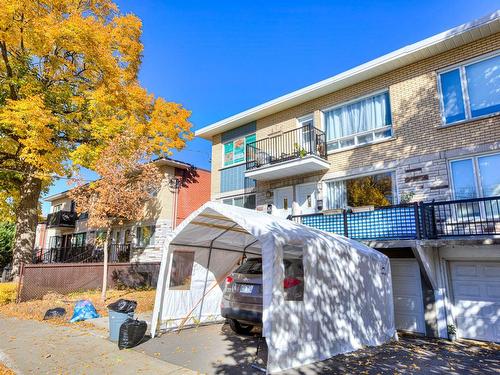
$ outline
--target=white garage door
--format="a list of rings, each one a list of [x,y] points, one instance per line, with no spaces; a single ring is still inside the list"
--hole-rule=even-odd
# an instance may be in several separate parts
[[[453,315],[456,321],[457,327],[457,333],[459,337],[490,341],[500,342],[500,262],[450,262],[453,298]]]
[[[415,259],[391,259],[391,268],[395,316],[396,329],[421,333],[425,333],[424,310],[419,266]]]

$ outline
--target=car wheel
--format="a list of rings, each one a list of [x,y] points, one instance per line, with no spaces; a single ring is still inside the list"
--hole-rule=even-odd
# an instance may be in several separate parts
[[[253,327],[253,325],[243,324],[234,319],[229,319],[229,324],[231,328],[235,333],[242,334],[249,334]]]

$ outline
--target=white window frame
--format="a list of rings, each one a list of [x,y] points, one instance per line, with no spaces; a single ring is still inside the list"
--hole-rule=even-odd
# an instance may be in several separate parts
[[[245,194],[233,196],[228,197],[224,197],[220,198],[220,200],[223,204],[225,200],[230,200],[233,202],[230,204],[234,206],[234,200],[237,199],[242,198],[243,200],[243,205],[244,203],[245,197],[252,196],[252,195],[255,196],[255,204],[256,202],[256,195],[255,193],[251,193],[249,194]],[[257,204],[256,203],[256,208],[257,206]],[[243,208],[245,208],[244,205]]]
[[[314,128],[315,124],[314,117],[314,113],[310,113],[310,114],[305,115],[297,118],[297,127],[300,128],[304,126],[304,122],[305,123],[309,121],[312,121],[312,125]]]
[[[500,155],[499,151],[491,152],[475,154],[465,156],[451,159],[449,159],[448,164],[450,179],[451,194],[453,199],[457,199],[455,193],[453,173],[452,164],[454,162],[468,160],[472,160],[474,179],[474,184],[476,191],[476,198],[482,198],[484,197],[482,184],[481,181],[480,171],[479,167],[478,160],[481,157],[487,156]]]
[[[54,205],[52,208],[52,213],[56,213],[62,210],[62,208],[63,204],[61,202],[60,204]]]
[[[468,86],[465,68],[476,63],[490,59],[500,55],[500,49],[491,53],[486,54],[470,59],[461,62],[436,71],[437,75],[437,89],[439,97],[442,125],[444,127],[451,126],[474,120],[495,116],[500,114],[500,112],[496,112],[476,117],[472,117],[468,92]],[[459,70],[463,101],[464,101],[465,119],[447,123],[445,115],[443,94],[441,78],[442,74],[447,73],[457,69]]]
[[[397,181],[396,170],[392,169],[382,170],[352,175],[335,178],[327,179],[322,181],[323,185],[322,187],[323,193],[323,210],[329,210],[342,209],[342,207],[336,208],[331,208],[328,199],[328,183],[333,182],[345,181],[349,180],[354,179],[382,174],[386,174],[390,173],[391,175],[392,194],[393,198],[391,204],[392,205],[398,204],[400,200],[398,194]]]
[[[139,238],[136,238],[136,247],[143,248],[148,248],[155,247],[156,245],[156,237],[157,231],[156,224],[151,224],[149,225],[141,225],[137,227],[135,227],[141,230],[141,234]],[[143,232],[144,228],[153,228],[153,232],[147,244],[142,244],[140,243],[144,241],[144,234]],[[153,243],[151,243],[152,238],[153,239]],[[137,229],[136,230],[136,237],[137,235]]]
[[[330,154],[368,145],[386,141],[391,139],[395,136],[393,134],[392,107],[390,101],[390,92],[389,88],[384,88],[365,95],[331,106],[321,109],[321,129],[325,134],[327,149],[327,154]],[[369,131],[358,133],[328,141],[327,134],[325,113],[350,104],[375,96],[388,92],[389,101],[391,124],[384,127]],[[339,147],[332,150],[328,150],[328,143],[338,142],[339,146],[342,140],[350,139],[354,138],[354,145],[343,147]],[[358,137],[362,136],[372,134],[373,138],[371,142],[359,143],[358,141]],[[383,133],[388,130],[391,130],[391,134],[386,137],[375,139],[375,133]]]
[[[221,154],[222,152],[221,163],[221,168],[219,169],[224,169],[233,167],[247,163],[246,162],[246,145],[247,147],[246,139],[247,137],[252,135],[256,135],[256,131],[251,133],[247,134],[237,137],[235,137],[229,140],[222,143],[221,142],[222,146]],[[225,165],[225,145],[229,143],[231,143],[240,138],[243,138],[245,143],[244,148],[244,159],[242,162],[234,163],[229,165]],[[233,145],[233,161],[234,159],[234,143]]]

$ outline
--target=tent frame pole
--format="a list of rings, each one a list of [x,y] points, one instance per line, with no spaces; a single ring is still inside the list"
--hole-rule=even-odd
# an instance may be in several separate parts
[[[218,239],[220,238],[226,233],[238,225],[239,224],[234,224],[233,226],[229,227],[212,239],[209,246],[209,252],[207,264],[207,268],[204,286],[202,298],[200,306],[199,319],[200,322],[202,318],[202,312],[206,291],[209,272],[209,267],[210,267],[212,251],[214,242]]]
[[[229,249],[211,246],[213,250],[217,250],[230,252],[245,253],[245,252],[250,254],[257,255],[261,255],[261,254],[254,252],[247,251],[246,248],[256,243],[258,241],[256,241],[246,246],[243,251],[234,249]],[[199,248],[210,249],[210,246],[202,245],[195,245],[176,243],[172,243],[169,245],[175,246],[193,248]]]
[[[255,240],[255,241],[251,243],[244,247],[243,251],[242,260],[242,264],[243,262],[246,258],[246,254],[247,248],[248,248],[258,242],[258,240]]]

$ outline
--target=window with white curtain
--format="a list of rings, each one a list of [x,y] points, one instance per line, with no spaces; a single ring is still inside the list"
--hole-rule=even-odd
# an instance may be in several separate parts
[[[441,103],[444,123],[449,124],[469,119],[475,118],[500,112],[500,55],[495,56],[472,62],[444,71],[439,74],[439,79],[441,98]]]
[[[389,94],[387,91],[358,100],[323,111],[327,143],[327,147],[328,151],[370,143],[382,139],[392,137],[392,125],[390,106]]]
[[[386,206],[394,203],[394,195],[393,172],[389,172],[352,178],[343,180],[326,182],[326,197],[328,209],[334,209],[350,207],[371,206]]]

